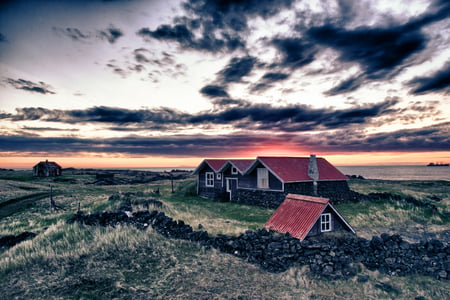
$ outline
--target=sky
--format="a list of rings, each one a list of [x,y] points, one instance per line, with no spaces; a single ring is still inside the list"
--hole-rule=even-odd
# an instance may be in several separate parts
[[[194,167],[204,158],[254,158],[258,156],[308,156],[313,153],[337,165],[374,165],[423,164],[431,162],[450,162],[450,2],[446,0],[338,0],[334,1],[256,0],[187,0],[181,1],[107,0],[27,1],[1,1],[0,8],[0,168],[26,168],[43,159],[55,160],[65,167]]]

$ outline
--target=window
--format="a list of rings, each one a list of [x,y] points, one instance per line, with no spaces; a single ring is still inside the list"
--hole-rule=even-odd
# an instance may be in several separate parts
[[[222,178],[222,173],[217,173],[216,175],[216,179],[219,180],[223,179]]]
[[[238,174],[237,168],[233,167],[231,169],[231,174],[236,175],[234,174]]]
[[[212,172],[206,172],[205,174],[206,184],[204,184],[208,187],[213,187],[214,185],[214,173]]]
[[[331,215],[330,213],[326,213],[321,215],[321,232],[324,232],[331,231]]]
[[[257,171],[257,184],[258,188],[264,189],[269,188],[269,183],[268,170],[265,168],[258,168]]]

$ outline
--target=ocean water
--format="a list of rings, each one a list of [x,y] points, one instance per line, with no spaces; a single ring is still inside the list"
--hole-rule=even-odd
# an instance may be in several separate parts
[[[338,166],[337,168],[343,173],[347,175],[360,175],[368,179],[404,180],[443,180],[450,181],[450,167],[439,167],[417,166]]]
[[[404,180],[443,180],[450,181],[450,167],[440,167],[416,166],[407,165],[409,166],[336,166],[343,173],[347,175],[360,175],[368,179]],[[159,172],[170,171],[173,169],[177,169],[193,171],[196,168],[190,167],[181,167],[177,168],[149,168],[135,169],[138,170],[143,170]]]

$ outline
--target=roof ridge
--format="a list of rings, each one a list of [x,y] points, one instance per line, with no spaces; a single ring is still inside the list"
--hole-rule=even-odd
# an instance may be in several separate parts
[[[316,203],[325,204],[329,203],[329,199],[327,198],[310,196],[297,194],[288,194],[286,197],[286,199],[288,199],[304,201]]]

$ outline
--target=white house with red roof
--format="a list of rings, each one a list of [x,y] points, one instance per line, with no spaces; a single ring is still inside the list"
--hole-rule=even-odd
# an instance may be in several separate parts
[[[325,159],[312,155],[308,157],[258,157],[254,160],[242,159],[204,159],[194,172],[198,177],[198,184],[197,188],[199,196],[225,201],[231,201],[269,207],[278,207],[284,199],[286,195],[291,193],[296,194],[327,197],[334,201],[348,200],[351,195],[347,182],[347,177]]]

